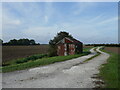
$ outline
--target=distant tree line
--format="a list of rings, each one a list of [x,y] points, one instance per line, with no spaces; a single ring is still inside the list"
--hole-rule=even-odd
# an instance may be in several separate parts
[[[120,43],[118,44],[86,44],[86,46],[95,46],[93,47],[99,46],[103,46],[116,47],[120,47]]]
[[[22,38],[24,39],[18,39],[20,40],[14,39],[10,40],[9,42],[3,43],[3,40],[0,39],[0,44],[3,45],[39,45],[39,43],[36,43],[35,40],[32,39],[28,40],[30,39],[26,39]]]

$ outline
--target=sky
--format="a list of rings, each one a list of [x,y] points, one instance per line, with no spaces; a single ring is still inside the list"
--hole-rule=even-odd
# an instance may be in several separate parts
[[[2,38],[4,42],[8,42],[10,40],[16,38],[14,39],[26,38],[33,39],[37,42],[43,44],[48,44],[50,39],[53,39],[56,34],[61,31],[65,31],[70,33],[74,38],[86,44],[91,43],[118,43],[118,3],[116,2],[3,2],[2,5]]]

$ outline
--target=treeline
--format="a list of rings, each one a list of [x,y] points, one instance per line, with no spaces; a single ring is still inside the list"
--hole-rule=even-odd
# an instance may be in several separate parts
[[[20,40],[14,39],[10,40],[9,42],[3,43],[3,40],[0,39],[0,44],[3,45],[39,45],[39,43],[36,43],[35,40],[32,39],[28,40],[30,39],[26,39],[22,38],[24,39],[18,39]]]
[[[86,46],[95,46],[93,47],[99,46],[103,46],[116,47],[120,47],[120,43],[118,44],[86,44]]]

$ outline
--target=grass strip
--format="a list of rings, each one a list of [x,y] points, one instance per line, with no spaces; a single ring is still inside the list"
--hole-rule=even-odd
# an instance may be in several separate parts
[[[103,88],[120,88],[120,82],[118,78],[118,71],[120,68],[120,66],[118,69],[118,58],[120,58],[120,55],[119,55],[115,53],[110,52],[103,50],[101,51],[106,52],[110,54],[110,57],[108,59],[106,64],[101,65],[100,72],[98,76],[100,76],[103,81],[104,79],[105,85]]]
[[[96,48],[94,48],[94,51],[98,52],[97,53],[97,54],[89,58],[84,61],[83,62],[83,63],[87,62],[100,55],[101,53],[96,50]]]
[[[9,66],[10,65],[23,63],[36,60],[41,58],[48,57],[48,55],[46,54],[34,54],[36,55],[27,56],[29,57],[21,58],[17,59],[6,62],[2,63],[2,66]]]
[[[40,66],[51,64],[56,63],[54,62],[59,62],[68,60],[82,56],[87,55],[91,52],[89,52],[90,49],[91,48],[87,49],[81,54],[71,55],[65,56],[61,56],[49,57],[38,59],[36,60],[23,63],[10,65],[9,66],[5,66],[1,68],[0,69],[2,69],[2,72],[9,72],[13,71],[26,69],[35,67]]]

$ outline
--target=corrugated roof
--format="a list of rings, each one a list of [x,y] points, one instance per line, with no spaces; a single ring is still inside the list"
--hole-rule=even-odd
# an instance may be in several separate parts
[[[70,38],[66,37],[64,38],[57,43],[55,44],[64,43],[64,40],[65,38],[73,42],[74,43],[83,43],[73,38]]]

